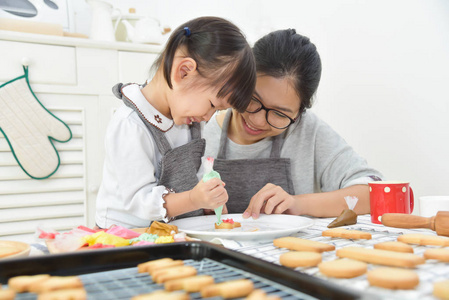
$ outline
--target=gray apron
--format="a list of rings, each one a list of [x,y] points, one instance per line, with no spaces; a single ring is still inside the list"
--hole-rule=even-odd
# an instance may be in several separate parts
[[[230,108],[226,114],[223,124],[218,155],[214,162],[214,170],[220,173],[222,181],[226,183],[226,189],[229,196],[229,200],[226,204],[229,213],[243,213],[248,206],[252,197],[262,188],[268,183],[271,183],[282,187],[289,194],[294,195],[294,188],[291,176],[290,158],[280,158],[280,153],[284,138],[283,134],[277,136],[273,138],[271,153],[270,158],[252,159],[245,159],[227,160],[226,157],[227,132],[232,113]]]
[[[153,136],[157,146],[163,157],[158,167],[160,176],[158,184],[174,190],[176,192],[184,192],[192,189],[199,183],[196,174],[201,164],[201,157],[204,156],[205,146],[205,140],[201,138],[201,129],[200,124],[195,122],[190,126],[191,138],[190,142],[174,149],[172,149],[164,133],[149,122],[146,119],[134,104],[122,94],[121,90],[125,85],[119,83],[113,87],[113,92],[115,96],[123,101],[125,105],[136,111],[139,116]],[[177,219],[187,217],[203,215],[203,209],[199,209],[176,217]]]

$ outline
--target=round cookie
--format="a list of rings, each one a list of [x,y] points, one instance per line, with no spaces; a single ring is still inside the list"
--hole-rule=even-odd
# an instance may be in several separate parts
[[[416,287],[419,283],[419,278],[416,272],[408,269],[395,268],[385,267],[381,267],[370,271],[367,274],[367,278],[370,284],[370,285],[390,289],[412,289]]]
[[[413,247],[408,244],[402,242],[394,241],[388,241],[390,242],[386,242],[375,244],[374,247],[375,249],[388,250],[398,252],[410,253],[414,253]]]
[[[318,267],[321,273],[329,277],[342,278],[352,278],[363,275],[367,272],[367,264],[363,262],[355,260],[349,259],[338,259],[336,260],[323,262],[318,265]]]
[[[434,283],[433,295],[438,298],[441,299],[449,300],[449,280],[446,280],[442,281]]]
[[[303,267],[313,267],[318,265],[322,260],[322,256],[319,252],[305,251],[291,251],[280,255],[280,264],[284,266],[292,268]]]

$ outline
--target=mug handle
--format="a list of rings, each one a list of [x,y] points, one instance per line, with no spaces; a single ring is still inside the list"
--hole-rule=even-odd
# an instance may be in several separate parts
[[[414,209],[414,195],[413,190],[410,186],[410,213],[411,215]]]

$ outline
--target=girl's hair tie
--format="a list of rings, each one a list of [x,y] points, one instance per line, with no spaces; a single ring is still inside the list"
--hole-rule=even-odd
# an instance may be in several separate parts
[[[191,36],[191,32],[189,28],[190,27],[184,27],[185,35],[186,37],[190,37]]]

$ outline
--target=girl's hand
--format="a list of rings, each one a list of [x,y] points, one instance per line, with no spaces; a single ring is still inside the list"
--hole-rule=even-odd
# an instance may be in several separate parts
[[[248,218],[252,216],[254,220],[258,218],[260,213],[271,214],[280,214],[285,212],[293,207],[296,201],[295,201],[294,197],[282,189],[282,187],[269,183],[268,183],[259,191],[253,196],[248,207],[243,214],[243,218]]]
[[[197,210],[201,208],[206,209],[214,209],[220,206],[225,204],[228,200],[228,195],[226,189],[224,188],[225,184],[221,180],[217,178],[213,178],[205,182],[201,181],[189,192],[189,198],[192,203]]]

